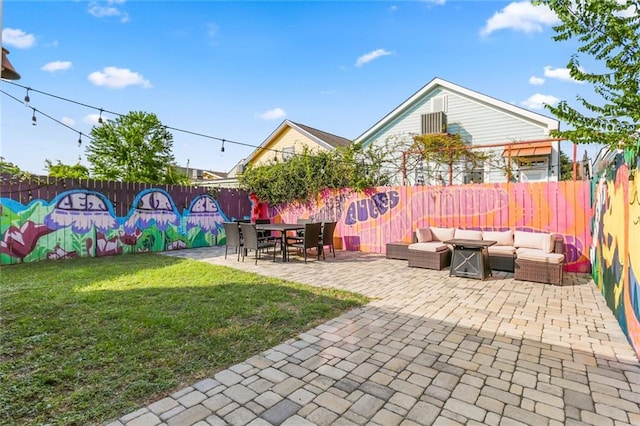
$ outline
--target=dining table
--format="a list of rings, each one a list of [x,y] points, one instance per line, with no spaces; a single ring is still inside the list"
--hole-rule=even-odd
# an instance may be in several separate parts
[[[286,262],[288,257],[286,240],[288,231],[297,231],[305,229],[305,224],[275,223],[269,223],[267,224],[256,224],[256,229],[263,231],[275,231],[280,232],[282,254],[283,258],[283,262]]]

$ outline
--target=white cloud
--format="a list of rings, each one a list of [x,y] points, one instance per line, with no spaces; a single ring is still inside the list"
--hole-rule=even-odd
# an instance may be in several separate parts
[[[511,3],[488,19],[485,26],[481,31],[481,35],[486,36],[497,30],[506,29],[510,29],[527,33],[537,32],[541,32],[544,26],[550,26],[560,23],[560,21],[555,13],[547,5],[534,6],[528,1],[522,1]]]
[[[543,85],[545,81],[545,79],[540,77],[535,76],[531,76],[529,79],[529,83],[533,85]]]
[[[257,117],[261,118],[263,120],[271,120],[280,119],[286,117],[287,114],[285,110],[281,108],[277,107],[272,109],[268,110],[263,113],[257,115]]]
[[[94,126],[99,124],[98,119],[99,121],[99,114],[95,113],[93,113],[88,115],[87,115],[83,118],[83,122],[90,125]]]
[[[361,56],[357,59],[356,64],[357,67],[360,67],[380,57],[390,55],[393,53],[384,49],[378,49]]]
[[[626,9],[618,13],[615,13],[616,16],[619,16],[625,18],[629,18],[633,17],[638,14],[638,11],[635,5],[631,5]],[[627,0],[617,0],[618,5],[619,4],[625,4]]]
[[[576,80],[570,76],[570,70],[567,68],[553,68],[550,66],[544,66],[544,74],[546,77],[580,84],[584,84],[584,82]]]
[[[6,28],[2,30],[2,41],[3,45],[5,45],[23,49],[29,48],[35,45],[36,40],[34,34],[28,34],[23,31],[19,29]]]
[[[95,0],[89,2],[88,9],[89,14],[93,16],[98,18],[111,17],[118,17],[123,24],[129,21],[129,16],[127,12],[120,9],[118,6],[125,4],[125,0],[107,0],[103,2]]]
[[[559,102],[559,99],[556,97],[551,95],[547,95],[536,93],[524,101],[523,100],[522,105],[531,109],[543,109],[545,104],[553,105]]]
[[[41,69],[41,70],[49,72],[63,71],[67,70],[72,67],[72,63],[69,61],[53,61],[55,62],[50,62],[44,65]]]
[[[76,123],[74,119],[65,116],[61,119],[62,123],[63,123],[69,126],[74,126]]]
[[[137,85],[147,88],[151,88],[152,87],[151,83],[138,73],[125,68],[109,67],[105,67],[102,72],[96,71],[88,75],[89,81],[98,86],[105,86],[111,88],[123,88],[128,86]]]
[[[394,12],[398,10],[398,6],[397,5],[393,5],[391,6],[390,7],[390,11]]]
[[[445,0],[421,0],[427,3],[431,3],[439,5],[443,5],[445,4]]]

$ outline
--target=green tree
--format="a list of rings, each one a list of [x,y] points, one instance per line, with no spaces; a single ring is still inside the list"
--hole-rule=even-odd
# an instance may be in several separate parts
[[[571,125],[573,129],[555,132],[554,136],[566,138],[577,143],[602,143],[614,149],[619,148],[634,150],[637,156],[640,112],[640,0],[619,1],[607,0],[576,1],[570,0],[539,0],[535,3],[547,5],[561,19],[561,24],[554,27],[556,41],[578,40],[580,44],[576,53],[569,59],[568,67],[573,78],[592,85],[596,94],[601,98],[601,102],[595,103],[582,96],[577,96],[578,102],[593,115],[587,116],[563,101],[556,106],[546,106],[550,111],[561,120]],[[581,67],[581,56],[589,56],[596,61],[595,65],[600,66],[600,70],[588,71]],[[592,70],[597,68],[591,64],[587,67]]]
[[[352,145],[331,151],[312,152],[305,148],[303,152],[283,161],[276,159],[265,165],[257,166],[249,166],[239,178],[241,187],[256,194],[261,201],[265,201],[271,204],[276,204],[314,199],[325,188],[351,188],[357,190],[388,184],[389,178],[381,169],[382,161],[373,150],[367,149],[363,150],[359,144]]]
[[[561,151],[560,154],[560,175],[559,180],[563,181],[572,180],[573,178],[573,163],[565,153]]]
[[[45,162],[45,168],[50,176],[58,178],[65,178],[86,179],[90,177],[88,168],[78,163],[74,165],[70,165],[64,164],[58,159],[57,164],[53,164],[48,158]]]
[[[1,156],[0,158],[0,174],[8,174],[13,176],[17,176],[26,174],[26,172],[22,171],[18,166],[10,162],[5,161]]]
[[[131,182],[158,183],[184,183],[188,182],[187,178],[176,171],[175,159],[172,153],[173,136],[159,120],[155,114],[133,111],[92,128],[91,135],[93,139],[87,148],[87,158],[91,165],[91,172],[94,177],[101,179]]]

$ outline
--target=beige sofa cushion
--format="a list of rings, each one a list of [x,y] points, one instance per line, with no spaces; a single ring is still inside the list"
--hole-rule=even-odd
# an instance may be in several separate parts
[[[453,238],[455,232],[455,228],[446,228],[432,227],[430,228],[432,235],[432,240],[443,241],[449,240]]]
[[[497,242],[495,246],[514,246],[514,235],[512,230],[505,231],[484,231],[482,235],[483,240],[495,241]]]
[[[437,252],[444,251],[448,249],[447,245],[443,244],[438,241],[434,241],[430,242],[414,243],[408,246],[408,250],[413,250],[429,252]]]
[[[455,229],[454,236],[454,238],[459,239],[477,240],[481,240],[483,239],[483,235],[482,231],[472,230],[459,229]]]
[[[516,253],[516,248],[512,246],[503,246],[496,245],[492,246],[489,246],[488,249],[489,254],[504,255],[515,255]]]
[[[432,234],[430,228],[419,228],[416,230],[416,234],[417,242],[421,243],[422,242],[428,242],[432,241]]]
[[[528,249],[524,249],[518,252],[517,257],[519,259],[525,260],[542,262],[556,264],[561,264],[564,259],[564,255],[557,253],[548,253],[541,250]]]
[[[553,253],[555,243],[553,234],[545,233],[538,233],[522,231],[514,231],[514,246],[517,248],[527,248],[541,250],[547,253]]]

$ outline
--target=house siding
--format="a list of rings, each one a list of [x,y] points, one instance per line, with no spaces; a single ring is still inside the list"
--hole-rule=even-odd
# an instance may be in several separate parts
[[[256,166],[264,165],[276,158],[279,160],[283,160],[283,149],[293,147],[294,149],[294,153],[299,154],[306,147],[314,151],[326,151],[326,149],[307,136],[288,126],[282,133],[276,136],[265,148],[262,153],[258,153],[251,163]]]

